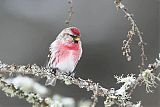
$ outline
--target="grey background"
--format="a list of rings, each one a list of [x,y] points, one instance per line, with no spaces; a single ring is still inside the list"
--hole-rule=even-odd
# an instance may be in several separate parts
[[[124,56],[122,56],[121,49],[122,42],[126,37],[127,31],[130,27],[128,21],[124,18],[124,14],[120,11],[117,11],[113,3],[113,0],[74,0],[74,10],[75,12],[73,20],[73,25],[77,27],[81,30],[82,35],[83,49],[83,55],[76,69],[76,75],[85,79],[89,78],[107,88],[113,87],[117,88],[121,85],[116,85],[116,80],[112,77],[115,75],[127,74],[132,73],[138,74],[139,72],[137,67],[140,62],[140,50],[137,45],[138,40],[135,36],[132,46],[132,62],[127,62]],[[0,0],[0,59],[5,62],[11,64],[11,63],[22,64],[31,64],[35,63],[39,65],[43,65],[46,60],[48,52],[48,48],[50,44],[56,37],[61,30],[66,26],[64,22],[67,16],[67,11],[68,7],[67,0]],[[148,44],[145,48],[148,59],[147,64],[153,62],[158,55],[160,47],[160,26],[159,28],[160,22],[160,7],[160,2],[157,0],[124,0],[124,3],[133,14],[136,21],[140,29],[144,34],[144,39]],[[159,86],[153,93],[147,94],[145,91],[145,87],[137,87],[132,97],[132,102],[141,101],[144,107],[160,107],[160,95]],[[74,97],[77,100],[90,98],[91,94],[90,92],[86,92],[84,89],[80,89],[76,86],[66,86],[62,83],[58,81],[56,87],[50,87],[53,93],[57,93],[66,96]],[[0,107],[31,107],[26,102],[17,98],[13,98],[7,97],[4,93],[0,91]],[[98,107],[102,107],[102,99],[99,100]],[[44,84],[44,81],[41,82]]]

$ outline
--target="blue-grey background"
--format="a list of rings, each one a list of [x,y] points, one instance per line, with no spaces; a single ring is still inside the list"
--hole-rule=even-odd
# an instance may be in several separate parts
[[[83,55],[76,69],[77,72],[76,75],[85,79],[89,78],[107,88],[113,87],[117,88],[120,86],[116,84],[116,81],[113,77],[117,75],[133,73],[138,74],[139,72],[137,67],[140,62],[140,56],[139,58],[140,50],[138,46],[137,47],[138,40],[135,35],[132,45],[132,62],[127,62],[121,51],[122,42],[126,37],[127,32],[130,27],[130,25],[122,12],[116,10],[113,0],[74,0],[74,10],[73,25],[77,27],[81,30],[83,46]],[[68,7],[67,0],[0,0],[0,59],[5,62],[11,64],[11,63],[20,64],[31,64],[35,63],[39,65],[43,65],[46,60],[48,52],[48,48],[50,44],[56,37],[61,30],[66,27],[65,23],[64,23],[67,17],[67,11]],[[124,3],[133,14],[136,21],[140,29],[144,34],[144,39],[147,43],[147,46],[145,48],[148,59],[147,64],[154,62],[155,59],[160,51],[160,25],[160,0],[124,0]],[[144,87],[137,87],[132,97],[132,101],[136,103],[136,101],[142,101],[143,107],[160,107],[160,94],[159,87],[155,89],[154,93],[147,94]],[[86,92],[84,89],[80,89],[76,86],[66,86],[62,83],[58,81],[56,87],[50,87],[53,93],[57,93],[66,96],[74,97],[77,100],[90,98],[91,94],[90,92]],[[24,101],[17,98],[13,98],[7,97],[4,93],[0,91],[0,107],[29,107],[31,106]],[[103,101],[101,98],[97,107],[102,107]],[[42,81],[43,85],[45,83]]]

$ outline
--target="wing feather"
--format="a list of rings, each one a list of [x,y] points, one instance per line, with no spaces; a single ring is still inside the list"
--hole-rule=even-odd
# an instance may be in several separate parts
[[[82,55],[82,43],[80,41],[79,45],[80,51],[79,49],[80,52],[78,60],[80,60],[80,59]]]
[[[48,54],[49,60],[47,66],[48,67],[56,68],[55,67],[55,63],[54,63],[56,56],[57,51],[58,53],[59,43],[60,43],[58,39],[57,39],[53,42],[52,43],[49,48],[49,56]]]

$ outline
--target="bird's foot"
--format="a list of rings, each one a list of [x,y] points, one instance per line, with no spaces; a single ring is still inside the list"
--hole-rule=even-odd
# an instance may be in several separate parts
[[[73,72],[64,72],[63,74],[67,76],[69,76],[74,77],[75,75],[75,73]]]
[[[75,75],[75,73],[74,72],[70,72],[69,71],[68,76],[74,77]]]
[[[58,68],[52,68],[52,71],[51,71],[53,75],[57,76],[56,75],[58,70]]]

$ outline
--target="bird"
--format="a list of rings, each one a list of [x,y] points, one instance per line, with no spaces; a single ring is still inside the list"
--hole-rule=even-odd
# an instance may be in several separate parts
[[[71,76],[74,76],[75,73],[74,70],[76,66],[82,55],[82,44],[80,39],[81,37],[80,30],[76,27],[66,27],[68,28],[64,28],[61,32],[56,38],[56,40],[52,42],[49,48],[49,52],[48,59],[47,67],[51,68],[52,69],[57,72],[67,74]],[[56,84],[56,78],[54,77],[47,77],[47,79],[45,85],[50,85],[55,86]]]

